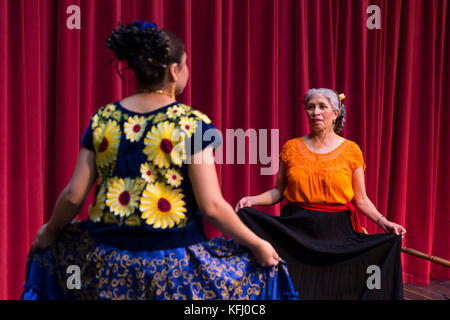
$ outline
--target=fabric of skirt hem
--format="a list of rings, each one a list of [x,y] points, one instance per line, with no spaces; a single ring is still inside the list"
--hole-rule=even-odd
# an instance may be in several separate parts
[[[401,256],[401,246],[402,238],[393,234],[379,234],[371,235],[355,232],[351,223],[349,215],[347,211],[334,213],[313,211],[287,204],[283,207],[280,217],[272,216],[250,207],[241,208],[238,213],[242,221],[259,236],[271,243],[280,256],[286,261],[294,288],[298,291],[300,300],[383,299],[381,300],[403,299],[403,290]]]
[[[116,299],[123,300],[132,299],[177,300],[211,300],[215,299],[228,300],[297,300],[298,295],[293,286],[284,260],[276,267],[261,267],[255,263],[249,250],[233,241],[221,237],[183,247],[148,251],[135,251],[119,249],[96,240],[90,234],[85,222],[76,222],[68,226],[54,244],[49,248],[30,253],[27,262],[26,281],[21,298],[25,300],[32,299],[58,300],[67,299]]]

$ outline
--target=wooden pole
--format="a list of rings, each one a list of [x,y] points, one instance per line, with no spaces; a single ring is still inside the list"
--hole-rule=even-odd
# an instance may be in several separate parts
[[[450,261],[445,259],[430,255],[428,255],[419,251],[405,247],[402,247],[401,250],[402,252],[421,258],[426,259],[434,263],[435,263],[448,267],[450,267]],[[362,228],[363,233],[368,234],[367,230],[363,227]]]
[[[421,258],[429,260],[429,261],[443,265],[447,267],[450,267],[450,261],[445,259],[430,255],[428,255],[419,251],[405,247],[402,247],[401,250],[402,252]]]

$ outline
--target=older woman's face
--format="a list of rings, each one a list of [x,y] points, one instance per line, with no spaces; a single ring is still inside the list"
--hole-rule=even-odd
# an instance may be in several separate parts
[[[338,114],[338,111],[333,111],[332,106],[326,97],[315,93],[311,95],[311,96],[305,108],[306,113],[308,117],[309,123],[312,130],[322,130],[333,127],[333,122],[336,118]]]

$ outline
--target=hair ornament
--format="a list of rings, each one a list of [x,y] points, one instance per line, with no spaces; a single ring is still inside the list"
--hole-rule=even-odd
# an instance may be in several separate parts
[[[167,65],[159,62],[152,58],[147,58],[148,62],[154,66],[158,67],[167,68]]]
[[[157,28],[157,25],[155,23],[143,22],[138,20],[134,20],[133,23],[135,25],[141,29],[153,28]]]

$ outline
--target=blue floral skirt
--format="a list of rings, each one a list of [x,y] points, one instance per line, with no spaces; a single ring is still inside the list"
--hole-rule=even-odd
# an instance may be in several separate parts
[[[297,299],[298,295],[293,286],[287,270],[286,262],[282,261],[276,267],[261,267],[253,261],[251,251],[231,240],[227,240],[221,237],[179,248],[147,251],[135,251],[119,249],[93,238],[85,222],[74,222],[67,227],[51,247],[30,253],[27,260],[26,277],[22,299],[138,299],[173,300],[177,299],[192,300],[220,299],[229,300],[235,299],[264,300]]]

